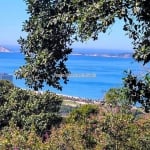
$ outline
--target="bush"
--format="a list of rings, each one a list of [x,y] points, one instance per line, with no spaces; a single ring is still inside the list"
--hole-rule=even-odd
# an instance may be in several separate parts
[[[61,118],[58,113],[62,102],[61,98],[55,94],[48,92],[46,92],[42,94],[38,94],[34,92],[29,90],[25,90],[18,88],[13,88],[6,92],[1,96],[6,97],[4,101],[1,105],[0,108],[0,129],[5,128],[3,127],[9,126],[9,122],[12,121],[16,124],[16,126],[22,129],[30,130],[31,126],[34,125],[37,133],[42,136],[45,133],[53,126],[61,122]],[[3,85],[3,90],[5,86],[6,85]]]
[[[49,135],[45,134],[45,140],[43,143],[43,139],[37,135],[35,126],[33,125],[31,126],[31,130],[28,131],[17,127],[11,122],[8,128],[0,132],[0,149],[4,150],[9,149],[28,150],[26,149],[41,150],[99,150],[105,150],[103,149],[112,150],[150,150],[150,114],[142,114],[139,118],[135,119],[133,115],[129,114],[121,113],[113,113],[110,111],[104,114],[104,106],[98,109],[97,113],[90,113],[87,115],[86,122],[82,123],[77,121],[75,122],[65,122],[60,125],[59,128],[55,128],[55,127],[51,129],[51,134]]]
[[[148,74],[144,75],[144,77],[140,78],[135,75],[130,71],[131,72],[126,72],[126,77],[124,79],[124,86],[127,90],[126,89],[126,94],[128,98],[131,103],[136,104],[138,103],[142,105],[145,110],[146,113],[149,113],[150,111],[150,93],[149,95],[150,91],[150,73],[146,73]]]
[[[105,95],[105,102],[109,104],[112,104],[113,106],[120,105],[118,106],[129,105],[130,104],[128,100],[127,101],[126,90],[123,88],[113,88],[109,89],[107,93]]]
[[[4,101],[5,102],[10,91],[10,90],[14,88],[14,85],[10,82],[6,80],[0,80],[0,105],[3,105]]]
[[[31,149],[36,150],[34,149],[43,150],[44,148],[44,146],[46,146],[42,141],[42,140],[36,133],[33,127],[31,130],[32,131],[27,131],[20,129],[17,127],[11,122],[10,125],[10,127],[6,129],[1,131],[0,138],[0,149],[3,150],[24,150]]]
[[[96,105],[87,104],[89,105],[84,105],[80,107],[73,110],[70,114],[67,120],[69,121],[67,122],[73,122],[71,123],[76,122],[84,123],[89,116],[90,118],[90,115],[93,115],[98,113],[98,106]]]

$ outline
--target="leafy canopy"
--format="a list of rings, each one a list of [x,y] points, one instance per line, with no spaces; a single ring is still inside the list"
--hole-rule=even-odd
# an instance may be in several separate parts
[[[65,65],[65,60],[67,62],[68,56],[71,52],[71,48],[69,46],[76,40],[86,41],[89,38],[97,39],[100,32],[105,32],[115,22],[117,18],[123,20],[124,24],[123,30],[127,31],[129,38],[132,38],[135,50],[134,58],[140,61],[144,61],[144,64],[148,62],[150,58],[150,54],[149,50],[150,44],[149,38],[150,28],[150,12],[149,8],[150,4],[149,0],[143,0],[145,1],[137,0],[134,1],[130,0],[115,0],[117,1],[109,0],[90,0],[86,1],[82,0],[62,0],[58,1],[46,0],[25,0],[28,7],[27,12],[29,15],[29,19],[25,21],[23,27],[23,31],[27,32],[27,39],[20,38],[19,43],[21,46],[22,53],[25,55],[26,64],[19,69],[16,74],[18,78],[25,78],[26,84],[30,87],[36,90],[43,87],[43,82],[58,89],[63,89],[60,83],[61,79],[67,84],[67,76],[69,72]]]
[[[72,28],[67,24],[61,20],[61,16],[56,18],[58,12],[55,1],[45,0],[25,0],[28,7],[27,12],[30,15],[29,20],[24,21],[23,30],[28,33],[26,39],[20,37],[19,43],[21,46],[21,51],[25,57],[26,64],[23,66],[16,72],[17,78],[25,78],[26,84],[30,87],[36,90],[43,87],[43,83],[45,83],[56,88],[62,90],[60,83],[61,78],[66,84],[67,80],[67,76],[69,72],[64,63],[68,58],[68,56],[71,52],[71,48],[68,47],[72,42],[70,36],[74,33]]]
[[[70,1],[66,0],[63,0],[58,2],[58,8],[61,13],[63,13],[63,20],[67,23],[71,23],[73,28],[75,25],[76,31],[76,38],[80,39],[82,41],[92,37],[94,40],[98,38],[98,34],[101,32],[105,33],[108,28],[110,28],[113,23],[115,23],[116,19],[121,19],[124,23],[123,30],[126,31],[129,36],[133,41],[133,43],[135,51],[134,57],[139,61],[144,61],[144,64],[148,62],[150,58],[149,53],[150,42],[149,38],[150,32],[150,11],[149,9],[150,5],[150,1],[148,0],[140,1],[142,0],[134,0],[136,1],[128,0],[91,0],[86,1],[82,0],[74,0]]]
[[[51,127],[57,125],[61,122],[62,118],[59,114],[60,107],[62,102],[61,98],[55,94],[48,92],[46,92],[42,94],[33,92],[34,91],[19,89],[21,88],[14,87],[14,85],[8,81],[0,81],[0,110],[0,130],[6,127],[9,127],[9,125],[11,121],[15,123],[18,128],[27,130],[31,130],[32,124],[35,128],[35,130],[37,134],[41,136],[51,129]]]
[[[26,39],[20,38],[19,42],[21,45],[22,52],[25,56],[26,64],[19,69],[16,73],[18,78],[25,78],[26,84],[30,87],[36,90],[43,87],[44,83],[48,84],[48,85],[61,90],[62,89],[61,82],[62,79],[66,84],[68,80],[67,77],[69,72],[65,64],[68,58],[68,54],[70,54],[72,50],[70,47],[74,41],[79,40],[83,42],[89,38],[97,39],[100,32],[105,33],[107,29],[119,19],[123,21],[124,23],[123,29],[133,41],[133,48],[135,49],[134,58],[138,61],[142,61],[144,65],[150,61],[150,8],[150,1],[148,0],[104,0],[58,0],[60,1],[52,0],[25,0],[28,7],[27,11],[29,15],[29,19],[25,21],[23,27],[23,31],[27,32],[27,36]]]
[[[147,114],[150,110],[150,75],[149,73],[144,76],[144,78],[139,78],[136,76],[131,73],[133,72],[129,72],[126,76],[126,78],[124,80],[125,84],[124,85],[127,90],[126,89],[126,94],[129,101],[134,103],[139,102],[144,108],[146,113],[147,111]]]

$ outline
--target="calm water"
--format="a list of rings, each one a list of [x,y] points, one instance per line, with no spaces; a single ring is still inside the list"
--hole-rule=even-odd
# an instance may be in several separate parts
[[[57,93],[74,96],[82,97],[84,98],[101,99],[109,88],[114,87],[118,87],[122,85],[122,79],[124,75],[124,70],[132,69],[135,73],[140,74],[143,68],[131,58],[112,58],[108,57],[92,56],[79,56],[71,55],[70,57],[69,55],[69,60],[67,63],[67,65],[73,76],[68,80],[70,80],[67,85],[63,85],[63,91],[61,92],[47,86],[45,86],[43,90],[50,90]],[[24,64],[24,60],[22,55],[19,53],[0,53],[0,72],[6,72],[4,73],[14,74],[15,70],[16,70],[20,67],[19,66]],[[27,88],[23,80],[15,80],[15,75],[13,80],[15,85],[19,87],[26,88]]]

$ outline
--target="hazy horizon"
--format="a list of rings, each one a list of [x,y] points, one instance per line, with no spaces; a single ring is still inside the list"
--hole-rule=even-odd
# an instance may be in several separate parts
[[[127,48],[127,50],[111,49],[98,48],[94,48],[82,47],[81,48],[77,47],[73,47],[72,49],[72,53],[88,53],[86,54],[93,53],[91,54],[96,53],[96,54],[103,53],[111,53],[115,54],[114,53],[118,54],[119,52],[119,54],[122,53],[133,53],[133,52],[132,50],[128,50]],[[13,52],[19,52],[20,50],[20,45],[0,45],[1,46]]]

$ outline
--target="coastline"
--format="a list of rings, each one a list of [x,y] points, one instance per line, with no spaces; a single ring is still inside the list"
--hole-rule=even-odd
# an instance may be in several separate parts
[[[76,96],[72,96],[63,94],[55,93],[57,92],[51,92],[63,98],[63,100],[68,101],[73,101],[78,103],[79,104],[99,104],[104,103],[104,100],[102,99],[97,99],[99,100],[94,99],[84,98]],[[47,91],[34,91],[40,94],[42,94]],[[31,90],[29,89],[23,89],[26,90]]]
[[[10,50],[4,47],[0,46],[0,52],[5,52],[6,53],[10,52]]]
[[[46,85],[45,84],[43,90],[48,90],[52,91],[56,93],[69,95],[69,97],[79,97],[76,99],[92,99],[92,101],[97,100],[99,101],[103,99],[104,95],[108,90],[109,88],[114,87],[120,87],[122,83],[123,71],[124,70],[126,70],[130,68],[133,70],[140,70],[136,64],[137,63],[132,63],[133,59],[106,58],[91,56],[71,56],[66,64],[69,69],[70,72],[74,75],[78,74],[82,76],[81,77],[77,76],[71,77],[70,76],[69,81],[66,85],[62,83],[63,89],[63,91],[59,91]],[[9,74],[13,74],[15,70],[19,68],[19,66],[24,64],[24,61],[23,54],[11,52],[12,53],[1,53],[1,61],[0,72],[5,72]],[[21,80],[14,77],[13,81],[16,85],[20,87],[27,88],[27,87],[24,82],[24,79]],[[88,75],[91,74],[96,74],[96,76],[94,77],[90,77],[88,76],[84,77],[81,75]]]
[[[132,57],[132,53],[128,53],[116,54],[102,53],[103,54],[95,53],[89,53],[91,54],[83,53],[73,53],[69,55],[76,56],[88,56],[99,57],[112,58],[131,58]]]
[[[60,94],[54,93],[57,95],[63,97],[63,99],[67,101],[67,100],[70,101],[74,101],[80,104],[100,104],[104,102],[104,100],[100,99],[99,100],[89,99],[79,97],[66,95],[62,94]]]

